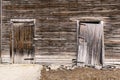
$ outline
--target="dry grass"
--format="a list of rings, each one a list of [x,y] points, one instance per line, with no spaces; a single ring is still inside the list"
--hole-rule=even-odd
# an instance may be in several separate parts
[[[73,70],[68,70],[64,69],[60,70],[61,69],[55,70],[46,71],[44,68],[42,71],[42,75],[41,80],[120,80],[120,69],[105,70],[99,70],[91,68],[77,68]]]

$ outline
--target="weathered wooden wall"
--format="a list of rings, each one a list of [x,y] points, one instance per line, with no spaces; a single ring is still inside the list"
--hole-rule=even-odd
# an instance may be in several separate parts
[[[0,0],[0,16],[2,12],[1,13],[2,10],[1,9],[2,7],[1,2]],[[0,46],[1,44],[1,27],[0,29]],[[2,21],[1,23],[2,19],[1,21],[1,15],[0,18],[0,27],[1,25]],[[0,47],[0,56],[1,54],[1,45]]]
[[[99,17],[103,18],[105,23],[104,27],[104,31],[105,35],[104,34],[105,40],[105,57],[108,58],[120,58],[120,0],[3,0],[3,24],[2,29],[3,27],[2,34],[2,55],[9,54],[9,35],[11,27],[10,26],[10,19],[16,19],[14,18],[21,19],[36,19],[36,31],[35,38],[37,39],[35,42],[36,49],[35,51],[36,59],[38,62],[44,60],[42,59],[50,61],[46,58],[50,57],[53,62],[58,60],[59,61],[63,60],[69,62],[73,59],[76,59],[77,46],[76,45],[76,22],[74,21],[69,20],[74,17]]]

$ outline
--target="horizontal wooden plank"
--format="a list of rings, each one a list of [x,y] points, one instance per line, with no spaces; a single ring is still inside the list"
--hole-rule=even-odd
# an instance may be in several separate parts
[[[114,54],[110,55],[111,54],[106,54],[105,57],[107,59],[120,59],[120,54],[116,54],[118,55]]]
[[[59,47],[61,48],[57,47],[55,48],[39,48],[38,50],[42,52],[46,52],[54,54],[51,52],[56,52],[57,53],[62,52],[66,52],[64,51],[69,52],[76,52],[76,47]]]
[[[120,64],[120,62],[118,61],[114,61],[116,62],[109,61],[111,62],[104,62],[104,64],[109,65],[116,65]]]
[[[93,11],[66,11],[56,12],[52,12],[51,14],[59,16],[66,15],[71,15],[69,14],[74,15],[78,15],[83,13],[87,13],[86,14],[88,13],[89,14],[107,14],[112,13],[113,15],[117,14],[115,15],[119,14],[120,10],[101,10],[95,11],[97,10]]]
[[[105,44],[120,44],[120,40],[105,40]],[[119,35],[120,36],[120,35]],[[120,38],[120,37],[119,37]]]
[[[76,40],[76,32],[39,32],[39,34],[35,33],[37,34],[36,39],[37,37],[40,38],[61,38],[67,40]]]
[[[45,55],[41,56],[43,55],[37,55],[36,53],[35,58],[38,59],[75,59],[77,57],[75,56],[71,56],[65,55],[67,56],[61,55],[57,56],[59,55]]]
[[[70,42],[62,40],[56,40],[58,41],[54,40],[50,40],[46,41],[45,40],[43,41],[37,41],[35,42],[35,46],[44,47],[75,47],[77,45],[75,41],[74,42],[72,41],[68,41]],[[71,44],[71,42],[72,42],[72,43]]]
[[[50,55],[55,56],[64,56],[62,55],[67,56],[74,56],[74,58],[77,54],[77,52],[69,52],[71,51],[67,52],[49,52],[36,50],[35,53],[35,55],[39,55],[43,56],[47,55],[52,56]]]
[[[56,63],[72,63],[72,60],[70,59],[35,59],[35,62],[39,62],[39,63],[43,62]]]
[[[88,3],[90,2],[86,1],[80,2],[82,1],[78,2],[74,2],[76,1],[71,2],[67,1],[69,2],[64,3],[66,2],[56,2],[58,3],[54,2],[53,2],[46,3],[48,2],[44,3],[40,4],[42,3],[38,4],[39,3],[33,4],[28,3],[30,4],[24,4],[20,5],[22,4],[17,5],[13,5],[9,4],[4,6],[4,8],[9,9],[15,9],[13,10],[20,9],[32,9],[37,8],[35,9],[45,8],[49,8],[47,7],[52,8],[65,7],[65,8],[74,7],[80,7],[78,8],[87,7],[98,7],[103,6],[103,8],[106,7],[110,6],[108,7],[114,6],[112,7],[116,6],[114,7],[119,6],[119,3],[115,4],[104,4],[106,3],[100,4],[96,4],[95,2],[97,1],[93,2],[95,1]],[[95,5],[90,5],[93,4]],[[86,3],[88,4],[85,4]]]
[[[53,60],[55,61],[45,60],[40,61],[42,60],[36,60],[35,63],[38,64],[48,65],[52,64],[65,65],[71,65],[72,67],[72,61],[68,60],[64,61],[57,61]]]

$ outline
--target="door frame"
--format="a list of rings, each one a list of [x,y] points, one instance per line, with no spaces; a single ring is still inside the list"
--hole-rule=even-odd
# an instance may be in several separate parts
[[[77,40],[77,56],[78,56],[79,50],[79,36],[80,24],[83,23],[97,23],[102,25],[102,65],[104,66],[105,57],[105,53],[104,42],[104,27],[103,29],[104,25],[103,26],[104,22],[99,20],[90,20],[84,21],[76,20],[77,22],[77,36],[76,34]],[[80,66],[80,63],[78,61],[78,57],[77,58],[77,65]],[[82,64],[82,66],[83,66],[83,65]]]
[[[10,63],[12,63],[13,65],[14,61],[14,33],[13,28],[14,30],[13,23],[17,23],[24,22],[22,23],[32,22],[34,25],[34,35],[35,37],[36,27],[36,19],[10,19],[11,28],[12,32],[12,37],[11,35],[12,39],[12,52],[11,50],[12,54],[10,54]],[[34,58],[35,56],[35,51],[34,53]],[[33,62],[34,62],[34,61],[33,60]]]

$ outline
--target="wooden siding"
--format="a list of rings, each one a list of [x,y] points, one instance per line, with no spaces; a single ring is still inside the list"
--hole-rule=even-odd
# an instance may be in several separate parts
[[[72,61],[72,59],[76,59],[77,45],[76,47],[77,42],[76,37],[77,22],[69,20],[74,17],[99,17],[103,18],[105,23],[104,25],[105,49],[105,57],[108,58],[120,58],[120,0],[3,0],[3,14],[2,19],[3,17],[2,34],[2,56],[6,54],[10,55],[9,54],[9,42],[10,44],[9,38],[9,34],[11,29],[10,24],[10,19],[36,19],[36,23],[35,42],[35,54],[41,56],[47,56],[51,55],[56,56],[59,58],[61,56],[70,56],[66,58],[69,59]],[[36,57],[36,61],[38,58],[39,57]]]

